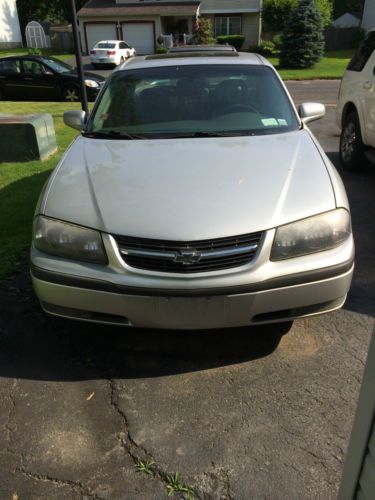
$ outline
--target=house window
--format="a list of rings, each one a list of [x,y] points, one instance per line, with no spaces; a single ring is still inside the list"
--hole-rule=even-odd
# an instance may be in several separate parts
[[[241,16],[217,16],[215,19],[215,36],[226,35],[236,35],[241,34]]]

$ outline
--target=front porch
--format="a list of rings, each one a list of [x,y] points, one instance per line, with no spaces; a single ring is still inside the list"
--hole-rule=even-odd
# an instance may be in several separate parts
[[[196,20],[195,16],[160,16],[161,26],[161,35],[164,41],[164,45],[168,48],[175,46],[182,45],[187,45],[190,41],[193,36],[193,30],[194,24]]]

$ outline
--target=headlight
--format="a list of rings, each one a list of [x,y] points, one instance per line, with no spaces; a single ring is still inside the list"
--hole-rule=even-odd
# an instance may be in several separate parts
[[[279,260],[286,259],[331,249],[341,244],[348,239],[351,233],[351,229],[350,216],[347,210],[340,208],[320,215],[307,218],[293,223],[278,227],[276,233],[271,253],[271,260]]]
[[[84,82],[87,87],[96,88],[100,87],[99,86],[98,82],[94,81],[95,80],[85,79]]]
[[[107,260],[100,233],[97,231],[57,220],[48,218],[43,216],[39,216],[34,220],[33,237],[34,245],[39,250],[43,252],[61,257],[78,260],[90,261],[95,263],[106,264]]]

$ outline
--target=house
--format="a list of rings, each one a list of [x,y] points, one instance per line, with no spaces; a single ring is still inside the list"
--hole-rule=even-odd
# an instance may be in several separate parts
[[[98,40],[123,39],[136,49],[138,54],[145,54],[154,53],[159,37],[173,35],[174,43],[185,44],[193,33],[195,23],[198,16],[210,18],[216,35],[237,34],[243,34],[245,38],[244,48],[246,49],[251,45],[258,45],[260,38],[260,14],[262,0],[89,0],[78,12],[82,48],[84,52],[88,53]]]
[[[0,48],[5,48],[22,47],[22,39],[16,4],[16,0],[0,0]]]
[[[335,19],[332,24],[334,28],[355,28],[360,26],[361,22],[361,18],[362,16],[360,12],[348,12],[344,14]]]
[[[375,28],[375,0],[365,0],[365,2],[361,26],[365,31],[366,33],[372,29]]]

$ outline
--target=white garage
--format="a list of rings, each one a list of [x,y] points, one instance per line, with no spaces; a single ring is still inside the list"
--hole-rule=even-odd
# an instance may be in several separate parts
[[[138,55],[152,54],[155,52],[154,23],[152,22],[123,22],[122,27],[123,38],[130,46],[135,48]]]
[[[115,23],[85,23],[85,28],[87,44],[87,53],[91,50],[96,43],[102,40],[117,40],[117,31]]]

